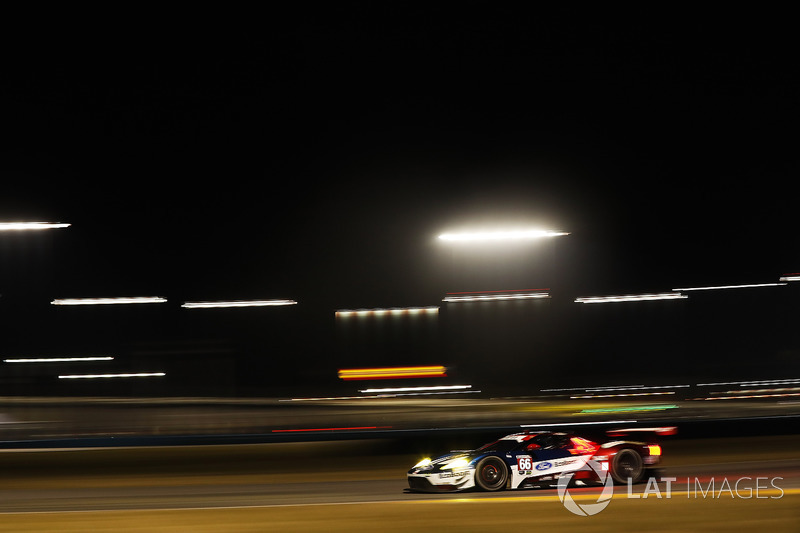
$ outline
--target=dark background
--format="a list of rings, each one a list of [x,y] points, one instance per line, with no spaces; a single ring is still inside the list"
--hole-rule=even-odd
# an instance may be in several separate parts
[[[111,354],[116,361],[86,371],[168,371],[158,383],[58,383],[59,368],[0,368],[0,382],[9,394],[135,394],[269,395],[354,390],[336,379],[336,369],[354,365],[447,364],[450,383],[469,383],[496,392],[523,392],[554,384],[615,384],[731,377],[796,377],[800,355],[796,286],[691,294],[690,300],[592,307],[572,303],[576,296],[655,292],[686,286],[773,282],[800,269],[795,225],[798,105],[795,31],[786,12],[576,11],[558,13],[469,2],[456,8],[398,4],[232,13],[90,12],[9,14],[2,40],[0,220],[68,221],[73,227],[44,233],[0,234],[0,354],[9,357]],[[438,305],[445,292],[549,287],[551,301],[443,307],[437,319],[334,320],[335,309]],[[543,227],[572,232],[569,236],[512,248],[470,249],[437,242],[439,232],[490,226]],[[167,296],[168,304],[112,308],[60,308],[48,304],[54,297]],[[293,308],[181,310],[187,300],[295,298]]]

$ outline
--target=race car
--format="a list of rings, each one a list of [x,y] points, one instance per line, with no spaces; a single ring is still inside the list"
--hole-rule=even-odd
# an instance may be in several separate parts
[[[452,452],[434,459],[424,458],[408,471],[408,482],[411,490],[429,492],[461,491],[475,488],[486,491],[527,488],[556,484],[560,478],[571,475],[571,481],[581,481],[587,484],[600,483],[610,474],[617,483],[640,482],[645,474],[645,469],[660,463],[661,445],[654,443],[615,440],[599,444],[574,434],[545,431],[529,431],[509,435],[474,450]],[[612,435],[622,435],[622,433],[608,433]]]

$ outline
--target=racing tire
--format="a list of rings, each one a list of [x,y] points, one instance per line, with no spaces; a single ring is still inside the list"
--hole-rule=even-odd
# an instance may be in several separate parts
[[[477,464],[475,472],[475,481],[477,486],[484,491],[497,491],[505,488],[508,478],[508,469],[504,461],[496,457],[486,457]]]
[[[643,479],[644,473],[644,466],[643,461],[639,453],[632,449],[625,448],[619,451],[614,457],[612,462],[611,475],[618,484],[637,483]]]

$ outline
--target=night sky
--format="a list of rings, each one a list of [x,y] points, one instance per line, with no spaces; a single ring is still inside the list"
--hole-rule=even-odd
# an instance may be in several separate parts
[[[274,343],[283,360],[300,356],[324,363],[320,376],[344,362],[363,363],[368,350],[394,354],[376,362],[392,364],[454,358],[450,350],[470,350],[452,339],[475,328],[460,323],[411,345],[376,341],[354,351],[344,348],[332,312],[341,308],[438,305],[445,292],[549,287],[568,307],[576,296],[666,291],[682,286],[776,282],[781,275],[800,271],[796,232],[798,88],[795,32],[784,13],[575,12],[555,14],[469,2],[457,8],[388,5],[278,11],[220,17],[102,14],[103,25],[22,17],[3,37],[0,167],[3,179],[1,221],[33,220],[70,222],[72,227],[39,235],[2,235],[1,306],[7,325],[3,353],[78,352],[112,346],[137,367],[137,355],[212,337],[217,317],[189,323],[179,304],[187,300],[291,298],[301,302],[296,308],[245,319],[226,314],[223,337],[239,359],[231,382],[268,363],[248,363],[247,355]],[[499,226],[538,227],[568,231],[572,235],[510,251],[473,252],[445,247],[435,237],[445,231]],[[53,297],[166,296],[171,302],[158,311],[137,310],[121,319],[100,311],[53,310]],[[742,305],[780,331],[770,354],[798,353],[797,335],[774,325],[774,316],[797,316],[796,304],[769,296]],[[698,309],[666,321],[683,343],[705,324]],[[565,337],[578,323],[552,311],[548,330]],[[502,353],[515,354],[530,339],[513,335]],[[543,350],[555,350],[560,337],[548,340]]]

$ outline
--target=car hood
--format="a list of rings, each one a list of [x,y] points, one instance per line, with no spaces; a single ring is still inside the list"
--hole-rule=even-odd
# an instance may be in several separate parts
[[[457,458],[465,458],[469,459],[475,456],[470,452],[459,451],[457,452],[453,452],[443,455],[432,460],[431,463],[432,465],[436,465],[445,463]]]

